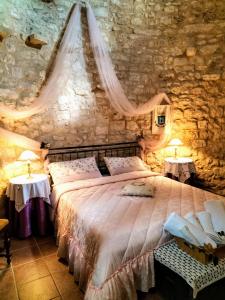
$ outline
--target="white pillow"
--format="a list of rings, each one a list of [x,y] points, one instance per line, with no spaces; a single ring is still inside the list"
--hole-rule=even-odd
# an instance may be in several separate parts
[[[93,178],[97,178],[102,176],[97,166],[96,162],[95,157],[87,157],[89,158],[84,158],[68,161],[50,163],[48,167],[54,183],[55,184],[63,183],[76,180],[80,180]]]
[[[135,181],[136,182],[129,183],[125,185],[120,194],[124,196],[133,196],[148,197],[152,197],[154,194],[154,188],[149,182]]]
[[[131,172],[136,171],[145,171],[150,169],[146,166],[146,165],[139,157],[135,156],[130,156],[132,157],[104,157],[104,160],[108,169],[110,173],[110,175],[114,175]]]

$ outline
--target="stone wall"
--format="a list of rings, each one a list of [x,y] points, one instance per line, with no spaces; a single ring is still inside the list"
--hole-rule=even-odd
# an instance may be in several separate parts
[[[203,179],[209,185],[218,193],[225,194],[225,129],[225,64],[224,60],[225,44],[225,0],[196,1],[186,0],[180,1],[146,0],[93,0],[91,2],[100,26],[111,52],[111,56],[118,76],[130,100],[140,104],[159,91],[165,91],[173,102],[173,137],[180,137],[186,146],[179,153],[192,156],[195,162],[199,178]],[[89,43],[86,18],[83,10],[82,17],[84,37],[83,48],[80,52],[78,69],[73,70],[72,76],[61,97],[52,104],[47,111],[22,121],[14,121],[1,118],[0,124],[6,128],[40,141],[48,141],[54,146],[108,143],[134,140],[136,135],[143,129],[146,136],[150,135],[151,120],[149,115],[132,118],[125,118],[112,110],[101,86]],[[44,3],[39,0],[11,0],[0,2],[0,30],[9,34],[0,44],[0,101],[12,107],[30,104],[43,82],[55,48],[74,0],[56,0],[51,4]],[[2,141],[0,145],[1,161],[1,179],[0,190],[4,190],[7,180],[11,175],[5,171],[9,163],[14,161],[20,151]],[[163,160],[168,153],[165,149],[148,155],[148,161],[155,170],[162,170]],[[37,50],[24,45],[25,38],[32,33],[49,44]]]

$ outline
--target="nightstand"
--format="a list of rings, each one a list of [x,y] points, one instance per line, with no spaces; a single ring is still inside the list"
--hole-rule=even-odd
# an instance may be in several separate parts
[[[164,175],[177,180],[181,182],[185,182],[186,181],[190,178],[196,174],[196,171],[194,163],[192,159],[190,158],[176,158],[169,157],[171,158],[166,158],[164,161]]]
[[[48,221],[48,206],[50,203],[50,187],[48,177],[46,174],[32,174],[32,178],[28,178],[28,176],[24,175],[16,177],[10,179],[7,189],[6,194],[9,199],[9,210],[10,232],[17,236],[21,238],[25,238],[31,235],[35,232],[41,235],[47,234],[46,233]]]

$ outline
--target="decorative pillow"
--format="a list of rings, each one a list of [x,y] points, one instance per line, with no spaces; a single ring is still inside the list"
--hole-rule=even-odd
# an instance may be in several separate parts
[[[136,156],[132,156],[130,157],[104,157],[105,162],[110,173],[110,175],[114,175],[131,172],[136,171],[144,171],[149,170],[145,163],[138,157]]]
[[[146,182],[138,181],[134,181],[136,182],[129,183],[126,185],[125,185],[120,194],[124,196],[133,196],[148,197],[152,197],[154,194],[154,188],[150,183]]]
[[[59,162],[50,163],[48,167],[54,183],[55,184],[63,183],[75,180],[80,180],[93,178],[97,178],[102,176],[97,166],[96,162],[95,157],[89,157],[87,158],[83,158],[69,161]]]

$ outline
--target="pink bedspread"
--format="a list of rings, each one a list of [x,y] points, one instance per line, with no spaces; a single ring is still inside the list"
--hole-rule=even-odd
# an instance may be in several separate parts
[[[203,209],[203,202],[208,199],[222,199],[223,197],[178,182],[148,171],[139,171],[118,175],[74,182],[58,185],[54,188],[53,196],[56,201],[56,221],[59,247],[58,255],[68,259],[70,269],[74,274],[75,280],[79,282],[81,289],[85,291],[85,299],[111,300],[136,299],[136,289],[146,291],[154,285],[154,271],[153,250],[171,238],[163,230],[163,225],[168,215],[174,211],[183,215],[191,211],[195,212]],[[120,196],[120,192],[125,184],[135,180],[148,181],[155,186],[155,194],[153,198],[145,197]]]

